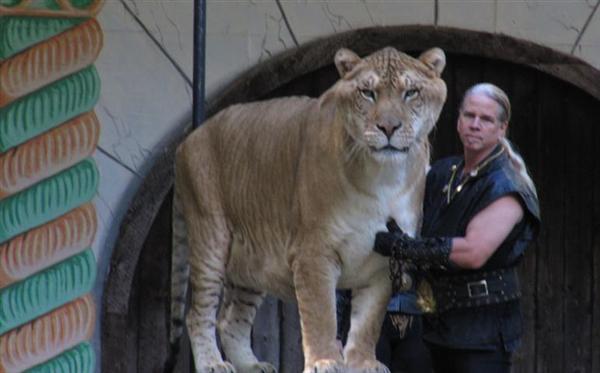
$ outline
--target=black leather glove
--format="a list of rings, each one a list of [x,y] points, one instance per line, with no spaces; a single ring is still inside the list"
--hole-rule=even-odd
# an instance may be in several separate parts
[[[413,264],[420,268],[425,269],[431,267],[446,268],[450,266],[449,257],[452,245],[452,239],[447,237],[439,238],[427,238],[415,239],[405,234],[393,220],[386,224],[389,232],[377,232],[375,240],[374,251],[385,256],[390,256],[392,260],[396,260],[400,262],[408,262]]]
[[[392,255],[392,248],[397,239],[406,236],[406,238],[411,238],[405,234],[393,219],[391,219],[385,224],[388,230],[387,232],[381,231],[376,234],[374,249],[374,251],[384,256],[388,257]]]

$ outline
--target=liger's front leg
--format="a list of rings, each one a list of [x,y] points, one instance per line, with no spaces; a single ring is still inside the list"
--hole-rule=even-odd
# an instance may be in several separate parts
[[[344,350],[345,362],[351,372],[364,373],[389,373],[388,367],[377,361],[375,355],[375,349],[380,333],[383,320],[391,293],[391,285],[388,275],[388,271],[384,270],[375,275],[368,286],[358,289],[353,289],[351,305],[352,309],[352,314],[350,324],[350,329],[347,342]]]
[[[340,351],[336,343],[335,289],[340,272],[338,263],[325,257],[309,256],[307,253],[306,257],[297,257],[292,265],[296,295],[300,316],[303,348],[305,360],[304,373],[342,373],[346,371]]]

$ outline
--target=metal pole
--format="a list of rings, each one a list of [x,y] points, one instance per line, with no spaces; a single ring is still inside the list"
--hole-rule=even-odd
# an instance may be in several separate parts
[[[192,128],[196,128],[203,122],[205,115],[204,101],[205,95],[205,63],[206,17],[206,0],[194,0],[194,12],[193,59],[192,106]],[[180,337],[180,332],[175,330],[180,327],[177,327],[173,324],[173,314],[171,314],[170,333],[171,350],[168,358],[164,366],[163,373],[170,373],[183,369],[177,364],[180,359],[184,364],[188,357],[186,356],[181,360],[179,356],[181,342]],[[171,274],[176,271],[172,267]],[[171,294],[171,297],[176,296],[176,294]],[[170,312],[173,313],[173,308]]]
[[[205,63],[206,41],[206,0],[194,0],[194,23],[193,78],[193,110],[192,125],[195,129],[204,121],[205,113],[204,103],[205,99]]]

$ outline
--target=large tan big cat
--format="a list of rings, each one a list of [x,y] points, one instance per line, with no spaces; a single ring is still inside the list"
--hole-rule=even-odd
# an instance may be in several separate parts
[[[290,97],[233,106],[218,113],[187,138],[177,150],[176,161],[174,225],[174,299],[181,301],[188,271],[177,258],[184,258],[187,242],[191,267],[192,301],[186,320],[197,372],[275,372],[270,364],[258,361],[251,350],[250,337],[255,311],[267,293],[298,303],[305,360],[304,372],[388,372],[387,368],[375,359],[375,346],[391,290],[387,260],[372,251],[375,233],[385,229],[386,220],[392,216],[407,233],[415,234],[420,219],[426,169],[429,161],[428,135],[436,122],[446,97],[446,85],[439,77],[446,63],[443,51],[436,48],[426,51],[417,60],[392,48],[385,48],[362,59],[350,50],[340,49],[334,57],[341,79],[319,98]],[[342,356],[336,344],[335,287],[352,289],[352,313],[349,337]],[[217,328],[227,362],[223,360],[216,343]],[[183,309],[180,301],[173,306],[176,314]],[[219,300],[223,291],[223,301],[219,310]]]

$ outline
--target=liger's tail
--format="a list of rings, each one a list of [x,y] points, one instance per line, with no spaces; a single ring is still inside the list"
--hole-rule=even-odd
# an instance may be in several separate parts
[[[170,341],[171,345],[176,344],[182,335],[185,325],[185,310],[190,273],[189,256],[189,248],[187,238],[186,227],[182,209],[182,203],[176,190],[175,189],[173,204],[172,226],[173,230],[172,237],[172,253],[171,276],[171,308]]]

